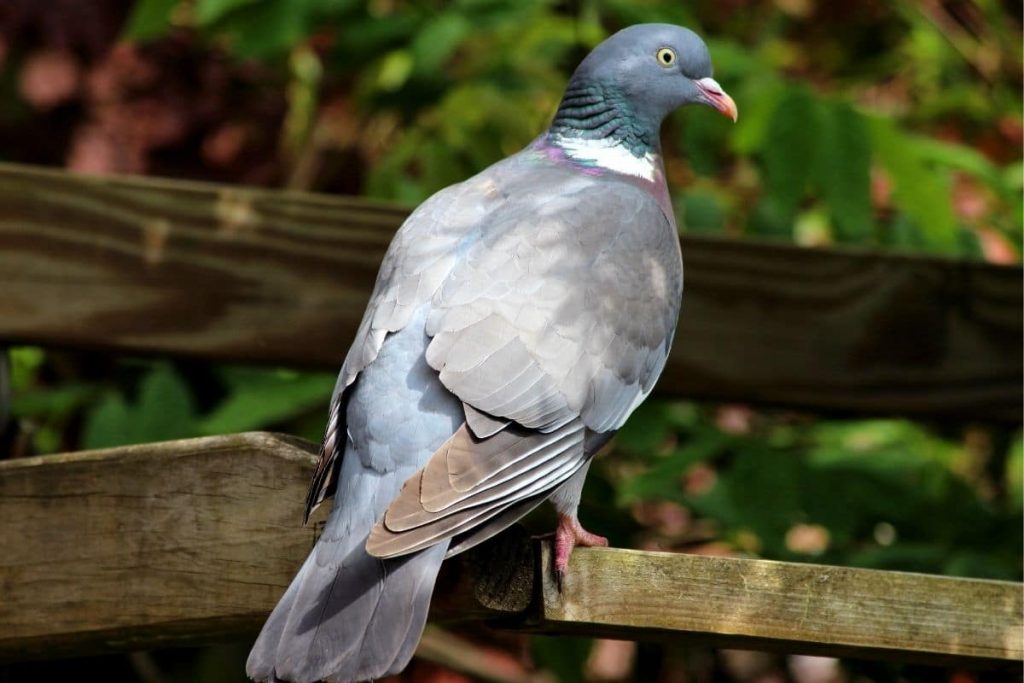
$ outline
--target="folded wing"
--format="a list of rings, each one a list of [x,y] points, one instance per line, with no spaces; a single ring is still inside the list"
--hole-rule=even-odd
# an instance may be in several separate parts
[[[615,431],[648,393],[664,366],[675,328],[682,285],[681,261],[676,230],[651,195],[631,185],[589,183],[527,207],[496,212],[480,238],[461,257],[434,293],[425,332],[432,338],[426,357],[445,386],[466,404],[467,421],[405,485],[369,538],[367,551],[382,558],[406,554],[468,531],[550,491],[573,475],[592,455],[583,445],[588,434]]]

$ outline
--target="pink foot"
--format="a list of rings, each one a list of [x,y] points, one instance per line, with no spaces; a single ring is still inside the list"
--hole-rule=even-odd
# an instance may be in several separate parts
[[[559,581],[565,576],[572,551],[577,545],[585,547],[608,547],[608,542],[607,538],[588,532],[584,529],[575,515],[563,515],[559,514],[559,523],[554,533],[555,557],[555,568]]]

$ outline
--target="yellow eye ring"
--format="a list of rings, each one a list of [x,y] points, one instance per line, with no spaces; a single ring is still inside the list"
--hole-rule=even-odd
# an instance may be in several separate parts
[[[676,52],[670,48],[664,47],[657,51],[656,56],[658,63],[664,67],[668,67],[674,65],[676,61]]]

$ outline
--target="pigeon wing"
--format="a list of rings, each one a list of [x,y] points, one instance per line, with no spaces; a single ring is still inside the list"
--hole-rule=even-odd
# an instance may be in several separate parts
[[[455,265],[433,297],[425,331],[432,337],[426,357],[446,387],[466,404],[467,421],[406,484],[372,532],[366,549],[381,558],[402,555],[466,532],[561,484],[585,464],[591,453],[583,446],[588,434],[615,431],[650,390],[664,366],[675,328],[682,286],[681,256],[674,226],[650,194],[630,184],[590,182],[560,196],[530,204],[530,211],[503,211]]]
[[[345,444],[346,396],[361,371],[376,359],[387,335],[402,329],[409,323],[416,309],[431,298],[455,264],[457,257],[457,244],[478,229],[484,219],[503,199],[490,176],[501,170],[500,164],[468,180],[440,191],[418,207],[406,220],[395,235],[385,255],[365,313],[340,371],[329,409],[329,416],[317,466],[309,487],[305,511],[305,521],[319,504],[332,495],[337,484],[338,461]]]

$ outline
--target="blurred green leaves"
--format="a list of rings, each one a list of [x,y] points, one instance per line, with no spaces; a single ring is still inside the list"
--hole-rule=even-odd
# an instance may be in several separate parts
[[[783,422],[767,422],[755,434],[726,434],[703,420],[684,421],[668,418],[664,408],[656,405],[638,410],[640,428],[624,428],[623,450],[644,464],[638,469],[627,467],[616,486],[622,505],[650,499],[676,502],[718,525],[718,533],[742,550],[756,549],[761,556],[775,559],[820,561],[837,564],[1008,579],[1019,577],[1022,547],[1019,490],[1005,500],[988,500],[966,475],[972,454],[909,421],[889,420],[846,422],[818,422],[797,430]],[[818,533],[811,547],[796,534]],[[695,488],[691,474],[699,470],[706,480]],[[1020,435],[1014,447],[1019,467]]]
[[[134,390],[130,387],[111,387],[101,393],[93,389],[91,393],[100,396],[87,411],[82,438],[83,448],[101,448],[205,435],[227,434],[268,428],[298,419],[309,413],[315,413],[319,424],[333,390],[334,375],[326,373],[307,373],[226,366],[217,370],[222,396],[209,410],[199,410],[194,397],[198,393],[170,363],[148,363]],[[65,400],[78,397],[74,393]]]
[[[767,129],[763,148],[765,183],[767,191],[766,201],[773,202],[777,210],[787,222],[791,221],[800,201],[805,195],[814,172],[816,149],[818,145],[819,124],[815,99],[803,88],[795,87],[788,89],[776,106]]]
[[[929,165],[921,153],[919,145],[913,137],[902,133],[888,120],[876,117],[872,122],[872,135],[882,163],[892,180],[894,195],[923,238],[924,245],[938,251],[949,253],[955,252],[957,241],[955,220],[949,198],[951,194],[949,180],[945,174]]]
[[[204,434],[225,434],[260,429],[296,418],[306,412],[326,406],[333,390],[335,380],[331,373],[299,373],[287,371],[271,371],[248,368],[226,368],[221,371],[221,377],[226,383],[227,393],[225,399],[200,422],[199,429]]]
[[[198,430],[198,422],[190,390],[169,364],[162,363],[157,365],[142,378],[137,397],[133,400],[116,391],[109,391],[89,413],[82,439],[83,447],[88,449],[165,440],[195,435]]]
[[[124,30],[125,37],[139,41],[146,41],[154,39],[166,33],[172,25],[172,13],[179,4],[179,0],[139,0],[134,7]]]
[[[287,95],[288,109],[279,136],[285,156],[296,157],[330,136],[325,104],[341,101],[354,122],[347,141],[363,193],[412,204],[519,149],[545,127],[569,74],[586,50],[622,25],[647,21],[682,22],[707,36],[718,79],[737,101],[741,117],[735,126],[707,109],[692,108],[673,117],[666,127],[664,150],[674,205],[686,230],[706,234],[769,237],[813,245],[836,243],[976,258],[978,233],[996,232],[1020,259],[1023,174],[1019,142],[1004,149],[1020,119],[1019,26],[994,3],[978,3],[970,31],[953,31],[926,14],[942,3],[884,3],[864,13],[856,3],[812,3],[805,19],[789,15],[777,4],[681,3],[662,0],[554,3],[543,0],[372,1],[346,0],[138,0],[124,32],[133,41],[151,41],[173,31],[187,31],[235,59],[259,62]],[[582,514],[616,542],[636,543],[628,534],[651,533],[650,524],[620,513],[613,522],[610,501],[633,512],[644,505],[665,504],[693,516],[702,534],[661,541],[686,547],[710,536],[729,550],[772,558],[1001,578],[1020,578],[1023,450],[1020,433],[1009,436],[1009,453],[992,451],[998,487],[975,471],[984,456],[969,450],[961,426],[915,424],[901,420],[821,421],[768,414],[757,417],[748,431],[722,429],[712,409],[683,402],[648,402],[635,413],[617,436],[618,457],[592,469]],[[47,358],[28,348],[14,352],[15,416],[38,423],[33,443],[40,452],[56,450],[81,421],[81,446],[90,447],[278,427],[318,439],[334,377],[264,369],[216,368],[207,376],[166,363],[120,366],[111,380],[35,386]],[[566,680],[579,680],[588,642],[536,639],[533,644],[538,660]],[[973,214],[957,204],[965,186],[984,209]]]
[[[706,111],[689,111],[674,120],[682,130],[665,149],[666,157],[683,159],[689,174],[669,173],[689,230],[775,237],[814,245],[834,242],[969,256],[979,254],[974,230],[995,228],[1020,252],[1020,171],[1015,178],[968,146],[909,131],[925,117],[978,116],[992,109],[967,66],[994,67],[967,32],[940,33],[925,10],[900,2],[888,13],[854,18],[882,25],[856,28],[848,44],[793,31],[799,20],[731,21],[729,34],[705,30],[720,80],[739,103],[740,119],[735,127]],[[383,3],[349,0],[142,0],[137,4],[124,34],[133,40],[153,40],[176,26],[192,29],[240,59],[255,59],[276,67],[293,81],[282,139],[295,159],[296,120],[316,126],[317,89],[343,82],[360,111],[360,145],[369,162],[363,185],[367,194],[413,203],[521,148],[546,125],[570,70],[585,51],[618,26],[644,21],[673,21],[699,29],[705,23],[721,22],[721,12],[657,2],[581,2],[573,14],[544,0]],[[876,110],[864,90],[885,87],[895,69],[922,104],[912,115]],[[955,211],[953,183],[967,177],[991,198],[988,214],[965,219]],[[307,81],[298,70],[284,68],[296,54],[314,55],[324,67],[324,80]],[[813,87],[799,69],[836,71],[828,88]],[[986,9],[990,41],[1008,41],[1006,25]],[[695,174],[702,181],[696,201],[689,198]],[[305,130],[302,140],[318,140],[314,130]],[[956,88],[936,87],[942,80],[956,83]]]
[[[874,219],[872,212],[870,188],[871,145],[868,126],[863,116],[846,101],[827,102],[821,107],[820,136],[815,167],[819,186],[834,222],[838,240],[849,243],[863,243],[871,240]]]

